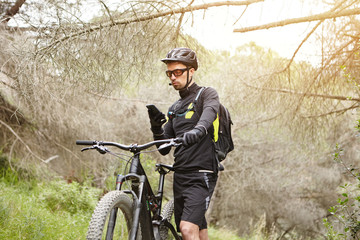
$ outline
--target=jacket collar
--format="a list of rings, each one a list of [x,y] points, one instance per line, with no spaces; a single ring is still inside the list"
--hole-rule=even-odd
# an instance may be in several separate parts
[[[179,91],[179,94],[182,99],[188,96],[192,93],[197,92],[197,91],[200,87],[194,82],[191,86],[185,89]]]

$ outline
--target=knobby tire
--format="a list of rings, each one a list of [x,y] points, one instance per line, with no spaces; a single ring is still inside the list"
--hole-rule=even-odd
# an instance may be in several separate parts
[[[130,233],[132,223],[133,205],[133,200],[126,194],[120,191],[112,191],[108,193],[100,200],[95,209],[90,222],[87,235],[87,239],[90,240],[114,239],[127,240]],[[117,217],[115,223],[114,233],[113,236],[107,236],[107,230],[110,214],[113,209],[117,209]],[[137,240],[142,240],[141,234],[140,225],[137,234]]]
[[[167,219],[168,222],[171,222],[171,219],[173,215],[174,209],[174,201],[172,198],[163,208],[161,215],[164,218],[162,219]],[[171,239],[173,238],[169,238],[169,228],[164,225],[165,224],[160,224],[159,229],[161,240],[166,240]]]

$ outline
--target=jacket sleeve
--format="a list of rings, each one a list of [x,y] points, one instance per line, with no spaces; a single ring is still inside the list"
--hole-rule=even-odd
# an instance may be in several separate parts
[[[220,104],[218,95],[215,89],[214,89],[210,87],[206,88],[201,96],[202,100],[202,113],[198,122],[195,127],[205,127],[206,130],[210,128],[212,126],[213,122],[216,118],[219,111]]]

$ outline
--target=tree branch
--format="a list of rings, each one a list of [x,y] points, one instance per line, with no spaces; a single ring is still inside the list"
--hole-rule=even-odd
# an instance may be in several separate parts
[[[262,2],[265,0],[246,0],[244,1],[228,1],[216,2],[204,4],[193,6],[188,6],[183,8],[179,8],[171,10],[143,16],[116,20],[105,23],[101,23],[100,25],[92,26],[90,28],[79,31],[68,35],[58,39],[48,46],[41,48],[38,52],[48,49],[64,41],[84,34],[102,29],[107,27],[111,27],[117,25],[123,25],[137,22],[141,22],[158,18],[170,15],[179,14],[179,13],[183,14],[189,12],[206,9],[214,7],[227,6],[246,6],[255,3]]]
[[[298,92],[292,90],[284,89],[283,89],[263,88],[250,85],[242,81],[242,83],[248,87],[250,87],[258,90],[262,90],[266,91],[283,93],[297,95],[301,96],[325,98],[328,99],[332,99],[344,101],[351,101],[360,102],[360,98],[356,98],[340,96],[323,94],[306,93]]]
[[[0,20],[0,22],[8,22],[11,18],[13,16],[18,13],[20,8],[25,2],[25,0],[17,0],[12,7],[7,10],[5,15],[4,18]]]
[[[148,100],[138,99],[120,98],[112,97],[104,95],[99,94],[94,92],[86,91],[88,93],[95,96],[100,98],[103,99],[111,100],[116,101],[123,101],[130,102],[141,103],[149,103],[149,101]],[[168,102],[163,102],[157,101],[152,103],[167,105],[170,103]]]
[[[289,68],[293,61],[296,55],[302,46],[309,38],[315,31],[325,20],[324,18],[324,20],[320,20],[316,25],[307,35],[303,40],[296,50],[295,51],[291,59],[287,65],[281,72],[283,72]],[[337,9],[340,7],[342,7],[346,0],[344,0],[339,3],[333,8],[328,12],[336,12],[338,10],[338,13],[340,10]]]
[[[9,129],[10,132],[21,142],[30,153],[31,154],[43,162],[45,162],[45,160],[44,160],[40,157],[34,153],[32,151],[30,148],[19,136],[11,127],[4,122],[0,120],[0,124],[4,126]]]
[[[319,21],[316,25],[307,35],[302,41],[293,54],[292,58],[289,61],[286,67],[281,71],[279,72],[283,72],[289,68],[295,58],[296,55],[300,49],[303,45],[315,31],[321,24],[324,21]]]
[[[329,11],[324,13],[304,17],[289,19],[284,20],[256,26],[234,29],[233,32],[240,32],[240,33],[253,31],[272,28],[279,27],[287,25],[299,23],[316,21],[330,19],[334,18],[347,16],[356,15],[360,14],[360,8],[353,8],[355,9],[351,9],[334,12]]]
[[[336,110],[329,112],[317,115],[305,116],[301,116],[304,118],[317,118],[322,117],[333,114],[343,114],[343,113],[353,109],[359,108],[359,105],[355,103],[356,104],[354,104],[350,107],[338,110]]]
[[[12,89],[16,90],[16,89],[13,85],[9,83],[10,81],[15,82],[14,77],[13,79],[10,75],[5,72],[1,70],[0,71],[0,83]]]
[[[323,65],[322,69],[318,70],[317,72],[312,79],[312,83],[308,86],[305,92],[307,92],[306,93],[310,91],[311,87],[315,84],[316,80],[322,72],[325,67],[330,65],[331,61],[333,61],[335,57],[340,55],[340,54],[343,50],[344,49],[348,46],[355,41],[355,39],[351,39],[353,40],[349,41],[341,46],[339,46],[334,54],[328,59],[327,60]],[[307,95],[303,95],[301,99],[299,100],[297,104],[296,111],[299,109],[302,103],[304,97],[308,96]]]

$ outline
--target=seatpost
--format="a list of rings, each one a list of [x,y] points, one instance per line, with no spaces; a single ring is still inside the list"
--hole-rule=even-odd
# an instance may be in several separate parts
[[[159,165],[157,170],[158,170],[160,177],[159,175],[159,179],[158,192],[156,196],[158,201],[158,205],[161,207],[156,210],[158,211],[157,214],[159,215],[161,214],[162,198],[164,186],[165,178],[165,176],[168,172],[163,169],[161,165]]]

